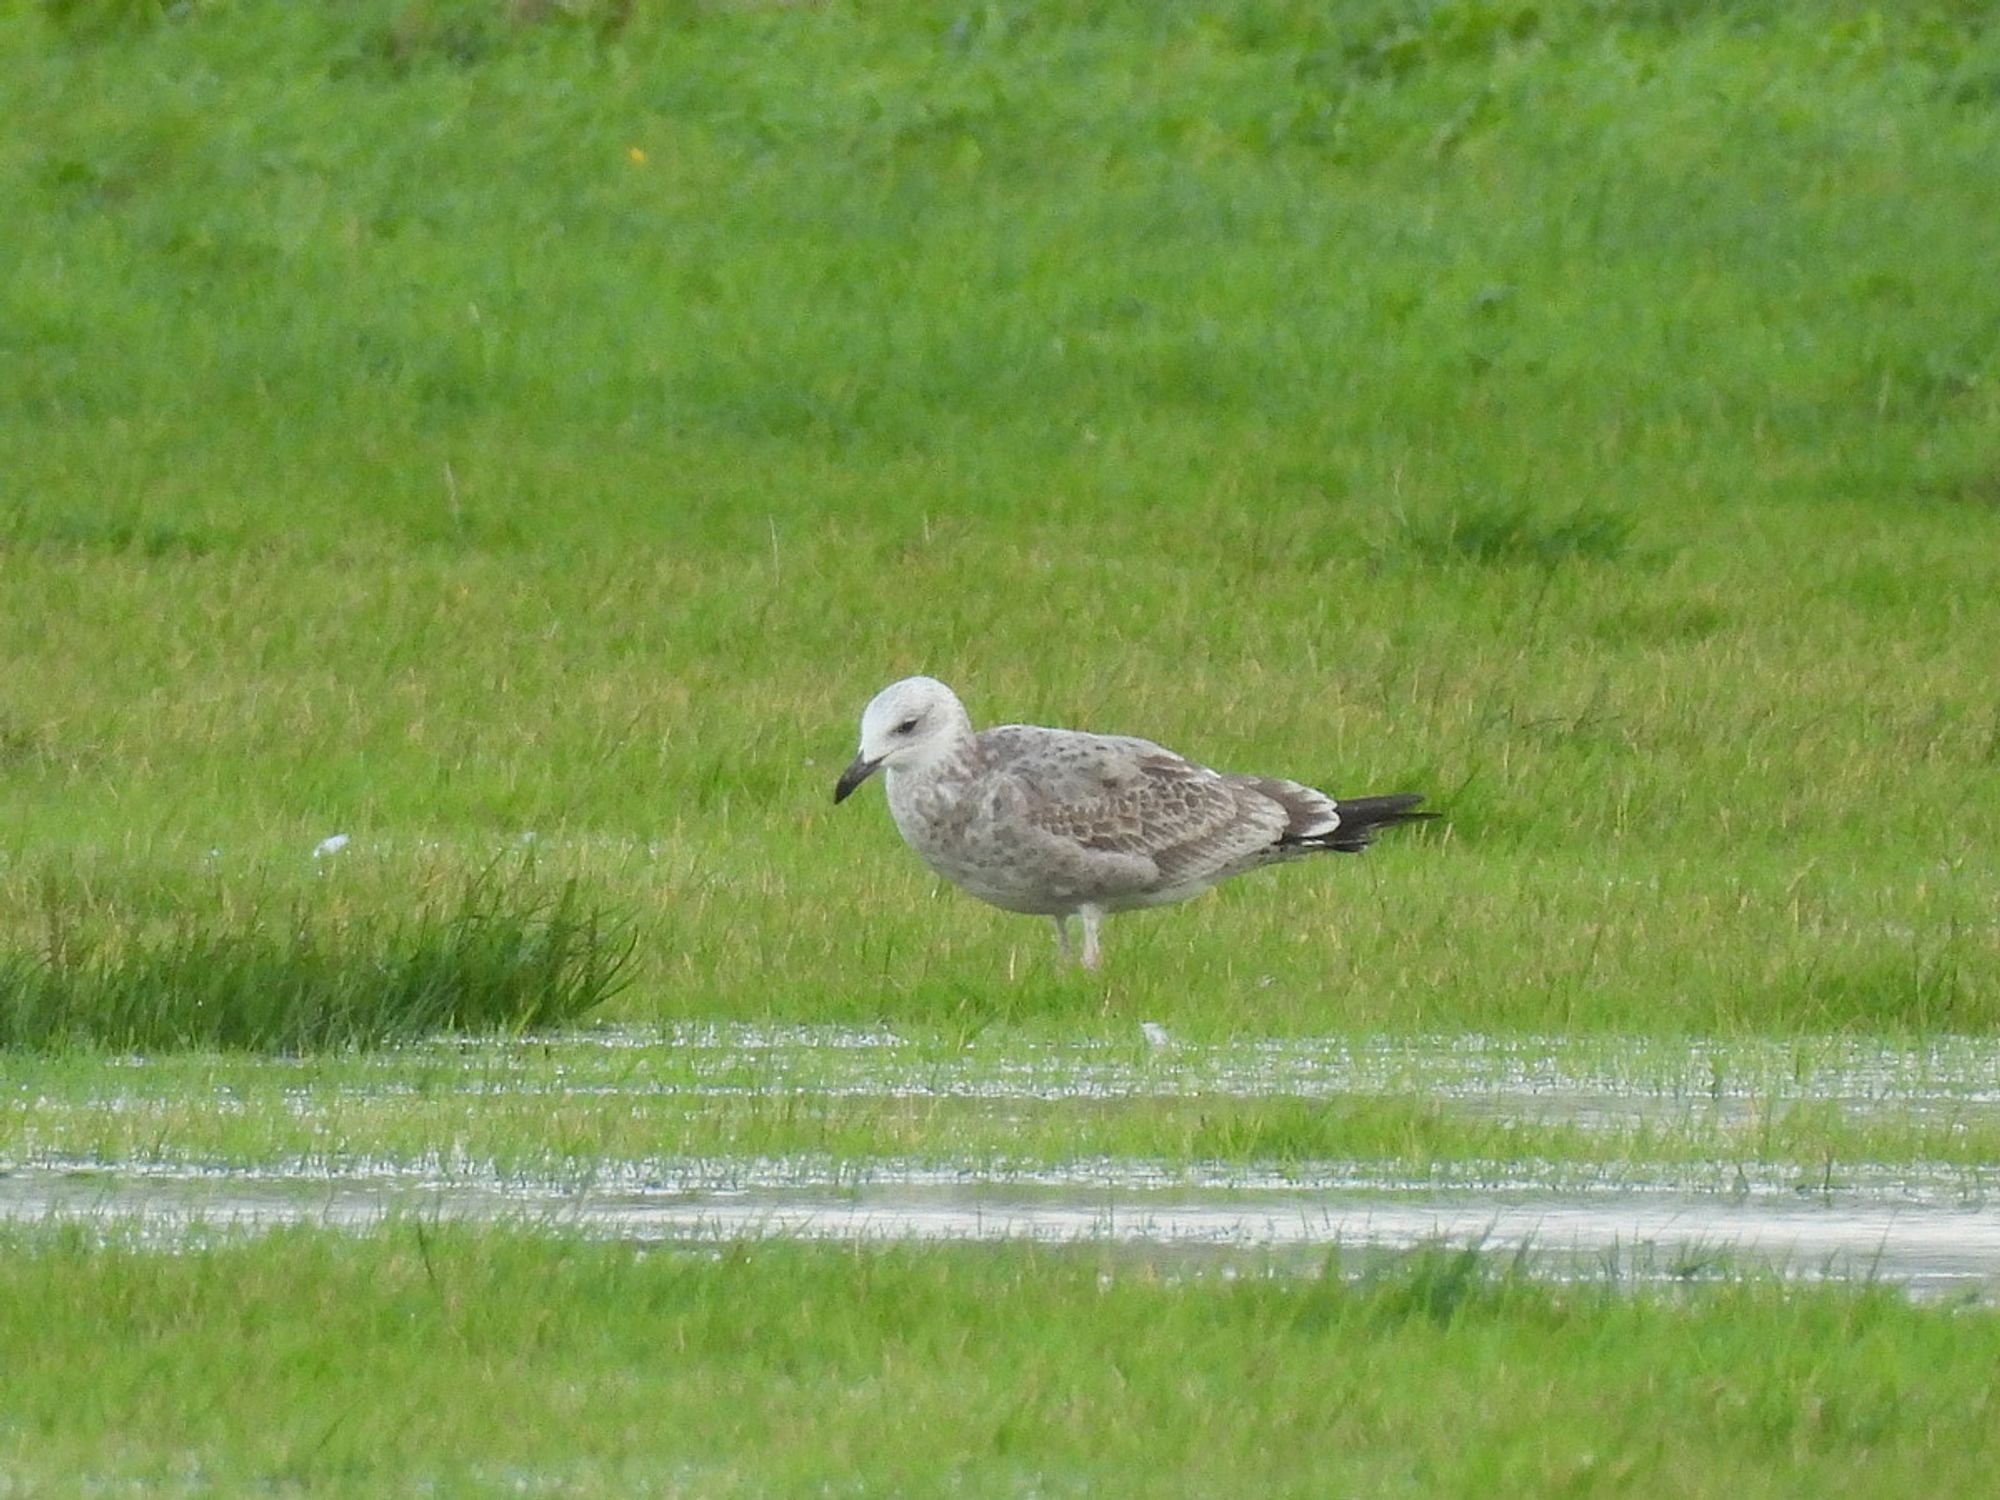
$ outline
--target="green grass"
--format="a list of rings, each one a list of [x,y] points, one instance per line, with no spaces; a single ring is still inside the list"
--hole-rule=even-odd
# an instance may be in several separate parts
[[[144,1051],[205,1048],[295,1053],[378,1045],[442,1034],[561,1026],[591,1011],[614,993],[632,944],[613,918],[582,908],[573,883],[551,893],[489,867],[448,905],[424,906],[392,920],[333,925],[307,907],[282,916],[260,916],[238,931],[187,923],[164,935],[88,932],[78,925],[76,892],[52,883],[45,894],[47,933],[40,953],[14,955],[0,967],[0,1048],[56,1050],[75,1048]]]
[[[1802,1494],[1977,1493],[1991,1469],[1996,1438],[1989,1373],[2000,1352],[2000,1320],[1992,1311],[1912,1307],[1886,1291],[1726,1281],[1695,1298],[1603,1286],[1538,1287],[1449,1251],[1378,1263],[1360,1277],[1265,1275],[1246,1257],[1234,1276],[1169,1274],[1114,1255],[983,1248],[827,1252],[776,1245],[710,1255],[406,1223],[362,1238],[295,1231],[168,1256],[71,1232],[11,1234],[0,1261],[0,1463],[16,1486],[360,1494],[425,1485],[446,1493],[878,1493],[1207,1495]]]

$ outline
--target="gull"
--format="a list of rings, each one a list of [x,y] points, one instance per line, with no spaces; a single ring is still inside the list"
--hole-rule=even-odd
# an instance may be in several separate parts
[[[1381,828],[1436,815],[1415,810],[1423,797],[1408,793],[1338,799],[1289,779],[1216,772],[1145,739],[1019,724],[976,730],[955,692],[934,677],[914,676],[889,684],[868,703],[861,717],[858,753],[834,786],[834,801],[841,802],[877,770],[884,771],[888,806],[901,837],[930,867],[977,898],[1009,911],[1052,918],[1060,962],[1070,957],[1069,919],[1082,923],[1082,966],[1095,970],[1101,961],[1099,922],[1107,913],[1182,901],[1233,875],[1321,851],[1360,852]]]

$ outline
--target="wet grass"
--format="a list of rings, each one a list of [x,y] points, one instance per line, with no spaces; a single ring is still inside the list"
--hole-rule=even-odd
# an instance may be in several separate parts
[[[598,1187],[687,1180],[696,1189],[725,1184],[740,1170],[820,1181],[863,1180],[875,1167],[999,1178],[1016,1173],[1115,1174],[1116,1164],[1172,1178],[1218,1169],[1311,1180],[1354,1174],[1386,1182],[1679,1183],[1728,1191],[1746,1181],[1835,1187],[1894,1168],[1933,1190],[1981,1194],[2000,1151],[2000,1109],[1990,1097],[1991,1057],[1976,1050],[1885,1051],[1877,1058],[1718,1045],[1696,1058],[1617,1039],[1468,1057],[1465,1038],[1435,1040],[1362,1067],[1307,1053],[1262,1075],[1238,1073],[1227,1056],[1155,1055],[1139,1043],[1054,1054],[1000,1040],[970,1049],[936,1037],[884,1050],[809,1032],[776,1043],[750,1036],[621,1038],[611,1046],[546,1039],[403,1049],[385,1056],[309,1057],[278,1068],[248,1059],[166,1057],[109,1068],[91,1054],[0,1060],[0,1159],[31,1166],[122,1166]]]
[[[1883,1290],[1720,1279],[1696,1297],[1599,1285],[1536,1286],[1467,1253],[1440,1251],[1273,1278],[1252,1255],[1220,1273],[1173,1276],[1114,1254],[989,1248],[828,1251],[780,1245],[695,1254],[408,1222],[362,1237],[291,1231],[167,1255],[81,1232],[8,1232],[0,1259],[0,1460],[17,1485],[365,1494],[420,1485],[452,1493],[797,1492],[1231,1494],[1475,1495],[1566,1491],[1765,1496],[1977,1493],[1995,1458],[1989,1372],[2000,1355],[2000,1314],[1913,1306]]]

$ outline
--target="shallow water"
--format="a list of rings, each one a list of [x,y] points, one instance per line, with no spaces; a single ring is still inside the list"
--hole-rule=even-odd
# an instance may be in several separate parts
[[[415,1160],[371,1160],[341,1147],[341,1114],[358,1099],[525,1097],[613,1111],[649,1097],[952,1095],[1013,1102],[1158,1096],[1337,1098],[1345,1094],[1404,1094],[1495,1119],[1611,1130],[1649,1121],[1733,1122],[1791,1105],[1967,1123],[2000,1118],[2000,1044],[1983,1040],[1686,1043],[1610,1038],[1290,1038],[1191,1044],[1148,1027],[1122,1039],[909,1041],[882,1029],[688,1026],[412,1047],[367,1060],[321,1087],[309,1062],[257,1064],[286,1076],[281,1107],[327,1133],[324,1154],[250,1166],[185,1159],[168,1147],[126,1160],[64,1154],[74,1120],[189,1106],[187,1073],[129,1058],[62,1097],[23,1099],[13,1156],[0,1159],[0,1221],[118,1226],[160,1244],[297,1222],[359,1228],[405,1218],[540,1224],[641,1241],[702,1242],[777,1236],[839,1240],[1011,1240],[1096,1243],[1159,1256],[1250,1252],[1315,1261],[1328,1250],[1396,1249],[1437,1241],[1528,1255],[1549,1273],[1688,1278],[1726,1265],[1806,1276],[1879,1277],[1917,1290],[2000,1297],[2000,1199],[1983,1168],[1919,1162],[1687,1162],[1445,1161],[1413,1173],[1368,1160],[1251,1165],[1093,1157],[1052,1164],[941,1160],[653,1156],[510,1168],[438,1150]],[[220,1116],[247,1106],[221,1079],[193,1107]]]
[[[665,1029],[615,1028],[551,1039],[531,1063],[517,1044],[471,1043],[457,1051],[481,1064],[461,1085],[476,1092],[558,1087],[563,1092],[669,1093],[722,1096],[802,1090],[825,1095],[950,1096],[1034,1100],[1172,1095],[1326,1097],[1405,1090],[1505,1117],[1551,1123],[1618,1124],[1701,1108],[1734,1118],[1778,1102],[1806,1099],[1854,1110],[1921,1109],[2000,1114],[2000,1040],[1949,1037],[1919,1044],[1844,1038],[1728,1042],[1460,1035],[1365,1038],[1283,1037],[1186,1044],[1157,1028],[1135,1028],[1129,1039],[1040,1040],[971,1038],[957,1048],[913,1043],[890,1031],[824,1027],[683,1024]]]
[[[0,1176],[0,1220],[45,1224],[59,1222],[132,1230],[155,1244],[297,1224],[356,1229],[412,1219],[535,1225],[645,1242],[712,1242],[777,1236],[840,1241],[977,1241],[1088,1242],[1162,1252],[1375,1250],[1443,1243],[1528,1255],[1530,1264],[1549,1273],[1685,1279],[1725,1270],[1768,1269],[1799,1277],[1879,1278],[1923,1293],[2000,1294],[2000,1208],[1876,1190],[1699,1192],[1673,1191],[1411,1190],[1394,1185],[1157,1187],[944,1181],[935,1169],[898,1180],[881,1172],[859,1187],[772,1184],[603,1191],[479,1183],[412,1182],[398,1174],[313,1177],[221,1172],[181,1173],[91,1169],[21,1169]]]

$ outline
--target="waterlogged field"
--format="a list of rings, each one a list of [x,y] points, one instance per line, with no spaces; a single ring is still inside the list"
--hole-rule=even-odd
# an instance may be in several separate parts
[[[0,389],[0,1490],[1129,1493],[1960,1493],[1991,1471],[2000,1096],[2000,279],[1992,276],[2000,34],[1982,7],[1379,0],[1346,5],[674,6],[377,0],[337,7],[45,0],[0,29]],[[1105,972],[1057,971],[1045,928],[943,889],[899,845],[874,792],[830,804],[863,701],[912,670],[953,682],[977,717],[1144,733],[1203,761],[1359,792],[1422,790],[1443,821],[1107,925]]]
[[[680,1246],[783,1236],[846,1242],[1000,1240],[1121,1245],[1142,1262],[1219,1264],[1242,1252],[1283,1252],[1266,1266],[1318,1267],[1329,1249],[1409,1248],[1442,1241],[1513,1254],[1513,1270],[1642,1284],[1744,1272],[1881,1280],[1927,1296],[1987,1297],[2000,1287],[2000,1216],[1991,1203],[2000,1151],[2000,1059],[1991,1043],[1960,1039],[1916,1047],[1848,1041],[1676,1046],[1543,1039],[1256,1040],[1203,1049],[1172,1040],[921,1043],[882,1032],[727,1026],[433,1046],[287,1065],[195,1057],[19,1067],[4,1125],[18,1164],[0,1180],[0,1220],[134,1228],[161,1243],[300,1223],[364,1229],[404,1220],[503,1223]]]
[[[1979,1187],[2000,1153],[2000,1048],[1986,1039],[1940,1038],[1919,1046],[1854,1039],[1661,1045],[1638,1039],[1432,1037],[1257,1039],[1205,1047],[1162,1039],[905,1038],[894,1033],[729,1025],[610,1031],[516,1041],[444,1042],[362,1055],[295,1059],[77,1056],[8,1060],[5,1129],[30,1161],[53,1168],[125,1163],[168,1170],[332,1174],[365,1169],[577,1187],[730,1182],[728,1163],[798,1164],[815,1181],[863,1180],[885,1158],[940,1172],[1064,1174],[1142,1158],[1173,1177],[1247,1168],[1304,1182],[1364,1170],[1403,1180],[1458,1181],[1572,1169],[1636,1182],[1663,1168],[1738,1179],[1791,1172],[1793,1185],[1818,1189],[1886,1161]]]

